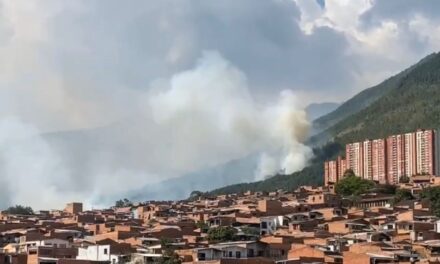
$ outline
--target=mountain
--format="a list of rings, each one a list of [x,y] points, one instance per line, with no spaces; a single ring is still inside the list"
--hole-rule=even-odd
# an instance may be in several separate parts
[[[335,110],[313,121],[313,128],[316,130],[323,131],[312,138],[310,142],[313,144],[322,144],[329,140],[333,134],[328,129],[338,124],[350,116],[355,114],[368,107],[387,94],[391,91],[395,90],[404,82],[406,77],[411,74],[412,71],[420,67],[426,63],[431,63],[439,54],[434,53],[429,55],[414,65],[396,75],[389,78],[377,85],[364,90],[342,104]]]
[[[305,109],[309,119],[313,121],[320,117],[325,115],[333,111],[340,105],[339,103],[329,102],[326,102],[322,103],[313,103],[307,106]],[[312,122],[312,128],[311,126],[310,136],[312,136],[322,132],[322,128],[314,125],[316,124]]]
[[[94,186],[88,182],[99,182],[106,177],[110,177],[112,172],[120,173],[116,179],[123,179],[120,174],[131,175],[132,178],[143,177],[145,183],[145,179],[152,179],[145,185],[140,182],[138,187],[129,191],[108,192],[95,198],[99,203],[109,204],[118,199],[127,198],[137,201],[148,200],[173,200],[184,199],[194,190],[204,191],[243,181],[251,181],[255,179],[255,171],[260,158],[258,153],[251,154],[244,157],[214,165],[194,169],[189,172],[179,173],[171,172],[167,175],[161,175],[159,170],[163,171],[167,169],[155,167],[154,160],[151,156],[146,160],[146,155],[155,155],[160,160],[167,154],[161,154],[159,148],[153,149],[148,141],[156,138],[155,134],[164,132],[146,131],[141,127],[135,127],[142,117],[138,117],[132,120],[125,120],[101,127],[81,130],[52,132],[39,135],[43,141],[53,152],[55,156],[62,157],[63,169],[69,172],[70,185],[72,189],[79,190],[87,186]],[[152,174],[145,173],[156,169]],[[100,190],[105,189],[101,183]],[[159,179],[156,175],[164,176]]]
[[[259,155],[251,155],[242,159],[234,160],[228,162],[220,165],[204,169],[175,178],[165,180],[157,183],[149,184],[147,186],[143,186],[138,190],[131,191],[124,196],[134,201],[157,200],[179,200],[187,198],[193,190],[204,191],[219,187],[236,183],[238,179],[251,181],[255,179],[254,172],[257,166]],[[241,174],[240,178],[237,174]]]
[[[319,141],[319,147],[314,148],[315,158],[311,161],[309,166],[298,172],[288,175],[278,175],[263,181],[233,185],[214,190],[210,194],[231,193],[244,190],[265,191],[271,191],[279,188],[288,189],[296,188],[300,185],[318,185],[323,183],[323,161],[343,153],[343,146],[347,143],[368,138],[381,138],[391,134],[413,131],[419,128],[440,128],[440,53],[434,53],[424,58],[416,64],[376,86],[363,91],[344,103],[334,111],[316,120],[316,122],[327,128],[322,132],[312,137],[311,142],[315,144]]]
[[[308,105],[305,110],[310,120],[314,120],[329,113],[333,111],[340,105],[339,103],[331,102],[324,102],[322,103],[313,103]]]
[[[429,56],[414,66],[402,76],[399,78],[394,87],[367,107],[351,115],[332,126],[324,132],[331,135],[334,140],[341,143],[346,143],[357,140],[362,140],[368,138],[380,138],[392,134],[413,131],[419,128],[436,128],[440,127],[440,52]]]
[[[310,185],[317,186],[323,184],[323,161],[330,157],[336,157],[342,150],[341,144],[336,143],[329,143],[322,147],[312,149],[313,151],[314,157],[309,165],[302,170],[288,175],[276,175],[261,181],[236,184],[227,186],[210,191],[208,194],[211,195],[227,194],[244,192],[249,190],[254,191],[267,191],[265,192],[275,191],[279,189],[287,190],[296,188],[303,185]]]

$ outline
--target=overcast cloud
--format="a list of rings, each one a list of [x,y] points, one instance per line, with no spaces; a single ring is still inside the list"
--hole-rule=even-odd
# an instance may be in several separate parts
[[[409,66],[428,54],[440,50],[440,2],[412,0],[337,0],[315,1],[311,0],[141,1],[91,0],[59,1],[0,0],[0,144],[3,169],[0,179],[4,204],[25,203],[59,205],[69,199],[80,199],[89,193],[95,199],[107,195],[110,188],[112,197],[128,192],[137,185],[173,177],[247,156],[253,153],[260,153],[263,161],[256,170],[268,173],[262,164],[270,164],[270,171],[288,168],[291,172],[306,165],[311,151],[301,144],[308,125],[301,109],[311,102],[341,101],[360,91]],[[25,189],[13,196],[14,190],[27,182],[47,190],[49,195],[40,201],[30,201]],[[288,117],[289,125],[282,131],[264,129],[265,125],[257,116],[280,114],[272,119]],[[49,140],[42,133],[67,130],[93,131],[81,140],[62,137]],[[196,74],[207,71],[199,65],[212,65],[211,78],[220,77],[221,89]],[[174,134],[195,120],[201,136]],[[20,142],[21,148],[14,149],[10,142]],[[125,178],[126,186],[120,190],[116,189]],[[66,193],[65,199],[54,199],[62,192]],[[70,152],[79,154],[75,157],[69,156]],[[79,141],[83,147],[71,143]],[[292,103],[286,110],[286,101]],[[61,184],[57,177],[68,184]],[[32,144],[23,144],[31,139]]]

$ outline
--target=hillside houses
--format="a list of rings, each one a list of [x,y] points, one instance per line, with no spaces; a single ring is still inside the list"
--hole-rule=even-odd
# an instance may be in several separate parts
[[[428,201],[406,201],[390,206],[390,197],[372,193],[361,197],[354,203],[349,203],[335,194],[331,188],[321,187],[315,188],[305,186],[291,192],[279,191],[271,193],[253,192],[213,197],[199,197],[192,200],[160,202],[152,201],[138,204],[128,207],[84,211],[80,203],[69,204],[65,210],[43,211],[30,216],[0,213],[0,264],[86,264],[165,263],[355,263],[439,263],[440,255],[440,219],[434,215]]]

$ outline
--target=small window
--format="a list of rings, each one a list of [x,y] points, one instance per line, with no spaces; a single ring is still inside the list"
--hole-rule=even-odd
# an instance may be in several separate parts
[[[104,250],[104,254],[107,255],[108,253],[108,249],[106,247]]]
[[[229,253],[229,258],[232,258],[233,254],[232,250],[231,252],[230,250],[229,252],[228,255]]]
[[[236,251],[236,255],[235,253],[237,259],[240,259],[241,257],[241,252],[240,251]]]

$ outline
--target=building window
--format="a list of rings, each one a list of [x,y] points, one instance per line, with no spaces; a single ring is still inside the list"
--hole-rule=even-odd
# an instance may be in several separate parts
[[[108,249],[106,247],[104,250],[104,254],[107,255],[108,253]]]
[[[233,253],[234,252],[230,251],[227,253],[229,254],[229,258],[232,258],[233,254]]]
[[[241,252],[240,251],[236,251],[236,255],[235,253],[237,259],[241,258]]]
[[[261,224],[261,228],[266,229],[267,227],[267,222],[262,222]]]

